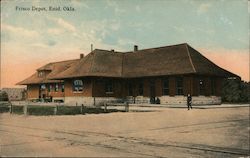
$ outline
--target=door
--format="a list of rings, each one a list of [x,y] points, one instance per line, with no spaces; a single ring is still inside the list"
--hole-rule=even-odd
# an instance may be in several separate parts
[[[153,80],[152,79],[149,83],[150,97],[150,103],[153,104],[155,103],[155,81]]]

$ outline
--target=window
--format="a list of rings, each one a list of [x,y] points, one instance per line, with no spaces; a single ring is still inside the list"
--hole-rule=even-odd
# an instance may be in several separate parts
[[[141,81],[138,86],[138,94],[141,96],[143,96],[143,82]]]
[[[166,78],[162,80],[162,86],[163,90],[162,88],[162,94],[165,95],[169,95],[169,80],[170,79]]]
[[[183,95],[183,78],[181,77],[177,77],[176,80],[176,95]]]
[[[78,92],[79,91],[83,91],[83,81],[81,80],[73,80],[73,91]]]
[[[215,79],[213,78],[211,78],[210,82],[211,80],[211,95],[215,95]]]
[[[44,72],[43,71],[39,71],[38,73],[38,77],[43,77],[44,76]]]
[[[129,83],[128,86],[128,94],[129,96],[133,96],[133,87],[132,83]]]
[[[113,93],[113,84],[111,80],[107,81],[106,80],[105,87],[105,92],[108,93]]]
[[[56,82],[54,89],[55,92],[58,92],[59,88],[58,82],[57,84]]]
[[[41,84],[43,85],[40,85],[40,90],[45,90],[46,89],[46,85],[45,84]]]
[[[155,97],[155,80],[150,80],[149,82],[150,96],[151,97]]]
[[[199,79],[199,95],[204,95],[205,93],[205,89],[204,80],[203,79]]]
[[[52,84],[49,84],[48,87],[48,92],[51,92],[53,88]]]
[[[61,84],[61,92],[64,92],[64,84]]]

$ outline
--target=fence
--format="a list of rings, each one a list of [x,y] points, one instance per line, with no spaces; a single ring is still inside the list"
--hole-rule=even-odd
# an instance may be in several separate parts
[[[104,105],[104,111],[106,111],[111,110],[107,108],[110,107],[124,107],[125,109],[124,110],[125,112],[129,112],[129,106],[128,102],[122,103],[109,103],[105,102]]]
[[[14,105],[10,102],[8,102],[4,104],[0,104],[0,113],[6,112],[10,112],[11,114],[15,114],[34,115],[67,115],[86,114],[92,114],[116,112],[123,111],[128,112],[129,110],[129,104],[127,103],[119,105],[117,104],[104,103],[103,108],[102,107],[88,107],[83,105],[83,104],[80,106],[74,106],[54,105],[28,105],[27,103],[22,105]],[[114,106],[118,106],[125,107],[124,111],[122,107],[121,111],[115,108],[109,108]]]

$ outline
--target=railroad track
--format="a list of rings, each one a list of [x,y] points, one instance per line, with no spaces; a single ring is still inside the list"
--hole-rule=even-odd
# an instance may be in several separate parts
[[[52,133],[59,136],[58,137],[54,136],[49,136],[52,134],[48,134],[48,136],[40,136],[42,135],[24,133],[19,130],[20,132],[13,131],[9,130],[4,130],[0,129],[0,132],[6,132],[12,134],[20,134],[33,137],[37,137],[42,138],[46,141],[66,141],[70,145],[76,145],[79,147],[83,146],[83,145],[95,147],[99,147],[126,153],[130,153],[142,156],[164,157],[164,156],[155,152],[153,155],[149,152],[141,151],[137,151],[136,147],[142,147],[149,150],[154,149],[162,151],[169,149],[171,150],[174,149],[183,150],[191,152],[199,152],[211,154],[217,155],[215,154],[224,154],[234,156],[250,156],[249,150],[243,149],[223,147],[205,145],[203,144],[184,143],[176,142],[169,142],[159,143],[154,140],[150,139],[129,137],[130,136],[113,135],[105,133],[88,131],[65,131],[59,130],[47,129],[28,127],[17,125],[2,123],[0,123],[0,126],[4,126],[12,128],[18,128],[32,130],[37,131],[42,131]],[[216,122],[210,122],[201,124],[197,124],[185,125],[188,126],[195,126],[206,125],[231,122],[246,121],[246,119],[238,119],[236,120],[231,120]],[[22,145],[17,143],[15,144],[1,144],[1,146]],[[183,126],[173,126],[169,129],[178,128],[182,128]],[[166,127],[157,129],[155,130],[165,129],[167,128]],[[107,140],[106,142],[102,142],[102,140]],[[72,136],[77,137],[72,139]],[[148,130],[154,130],[153,128]],[[25,142],[28,143],[33,143],[31,142]],[[135,147],[134,149],[130,146]],[[94,139],[96,141],[91,141]]]

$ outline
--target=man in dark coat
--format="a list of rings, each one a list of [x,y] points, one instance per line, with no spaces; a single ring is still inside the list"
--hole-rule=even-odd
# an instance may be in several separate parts
[[[191,106],[192,102],[192,97],[189,93],[187,96],[187,101],[188,111],[191,107],[192,110],[192,104]]]

